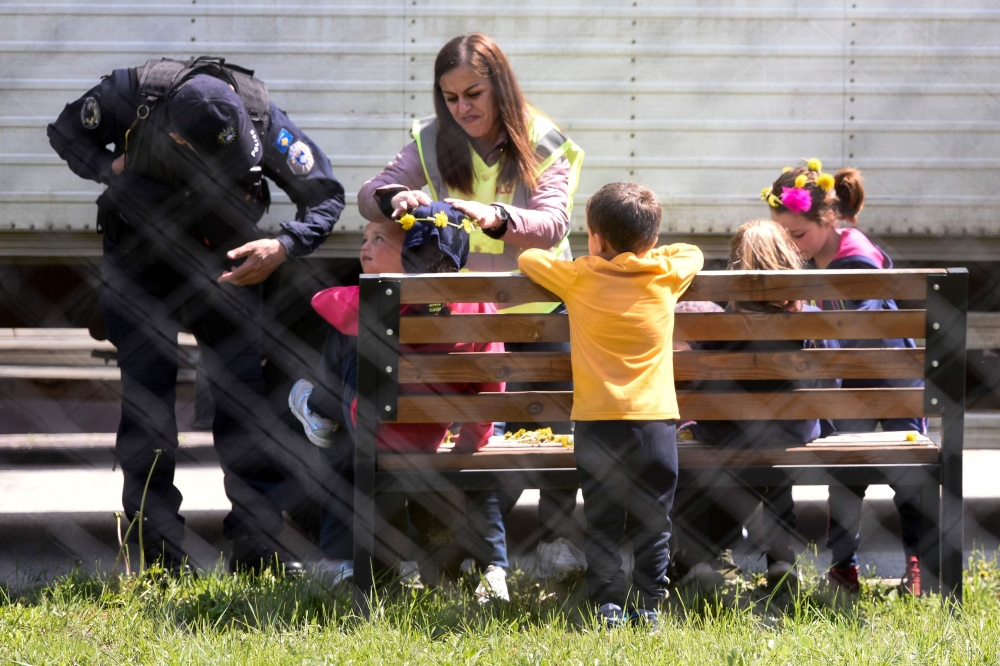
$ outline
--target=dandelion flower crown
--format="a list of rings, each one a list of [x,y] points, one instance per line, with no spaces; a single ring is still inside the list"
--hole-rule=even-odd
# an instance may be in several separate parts
[[[773,187],[766,187],[761,190],[760,199],[766,201],[773,209],[783,206],[794,214],[799,214],[809,211],[812,206],[812,198],[807,188],[810,181],[827,193],[833,190],[835,186],[835,177],[822,171],[822,163],[818,158],[804,159],[806,164],[807,172],[796,176],[793,188],[783,187],[779,195],[775,193]],[[792,167],[784,167],[781,173],[786,173],[792,170]]]
[[[448,216],[444,211],[438,212],[432,217],[417,218],[412,213],[407,213],[401,216],[398,220],[403,230],[408,231],[413,227],[416,222],[433,222],[436,227],[443,228],[450,226],[464,230],[466,233],[471,234],[474,228],[478,225],[467,217],[463,217],[460,224],[451,222]]]

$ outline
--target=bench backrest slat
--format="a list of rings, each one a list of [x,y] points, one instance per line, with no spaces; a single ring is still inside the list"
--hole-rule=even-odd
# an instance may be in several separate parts
[[[924,376],[924,351],[920,349],[898,349],[821,349],[776,352],[678,351],[673,356],[675,381],[716,380],[917,378]],[[399,383],[512,382],[566,382],[572,380],[571,355],[566,352],[404,354],[399,358]]]
[[[842,311],[763,314],[679,313],[675,317],[674,339],[679,341],[848,339],[915,338],[924,336],[926,319],[924,310],[873,311],[846,310]],[[569,319],[563,315],[511,314],[507,315],[457,315],[446,317],[434,315],[409,315],[400,317],[400,342],[404,344],[477,342],[569,342]]]
[[[819,389],[780,393],[718,393],[679,391],[677,395],[679,408],[683,418],[697,420],[734,420],[886,418],[923,417],[923,388],[891,388],[886,389]],[[499,394],[457,395],[405,394],[399,396],[397,423],[487,422],[491,421],[540,422],[569,420],[572,403],[572,392],[519,392]]]
[[[746,300],[765,301],[807,298],[817,300],[887,298],[913,300],[923,300],[926,296],[926,281],[929,274],[946,274],[940,269],[893,270],[891,274],[876,270],[743,272],[739,271],[703,271],[683,296],[683,300],[711,300],[715,301]],[[426,276],[382,275],[386,279],[398,280],[404,285],[401,300],[403,304],[458,302],[493,302],[499,306],[530,302],[549,302],[559,300],[554,295],[517,274],[459,274]]]

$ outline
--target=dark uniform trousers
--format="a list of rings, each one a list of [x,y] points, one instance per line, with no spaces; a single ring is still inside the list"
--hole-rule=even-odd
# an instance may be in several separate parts
[[[294,465],[295,451],[280,443],[303,439],[283,436],[286,429],[267,405],[260,347],[264,311],[261,285],[241,287],[216,282],[226,262],[194,244],[146,238],[127,227],[117,243],[105,234],[100,303],[109,340],[117,347],[122,379],[122,413],[115,450],[124,474],[123,504],[129,520],[139,511],[148,477],[143,526],[145,543],[171,554],[183,552],[184,520],[178,513],[183,497],[173,483],[178,442],[175,412],[178,331],[183,321],[196,337],[217,408],[212,430],[232,510],[223,523],[227,539],[248,533],[272,548],[282,528],[281,499],[282,481]],[[157,449],[163,451],[150,475]]]

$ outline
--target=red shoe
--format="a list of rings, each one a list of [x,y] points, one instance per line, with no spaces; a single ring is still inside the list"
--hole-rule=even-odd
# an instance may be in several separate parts
[[[830,584],[838,587],[852,594],[857,594],[860,590],[860,586],[858,574],[858,569],[856,565],[845,567],[832,567],[828,573],[828,579]]]
[[[903,592],[919,597],[921,593],[921,575],[919,559],[915,556],[907,557],[906,571],[901,581],[900,587]]]

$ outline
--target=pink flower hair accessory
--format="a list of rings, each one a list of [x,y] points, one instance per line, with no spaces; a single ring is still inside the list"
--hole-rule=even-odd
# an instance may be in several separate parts
[[[781,197],[781,202],[788,210],[794,214],[800,214],[808,211],[812,206],[812,198],[807,189],[791,188],[784,188]]]

